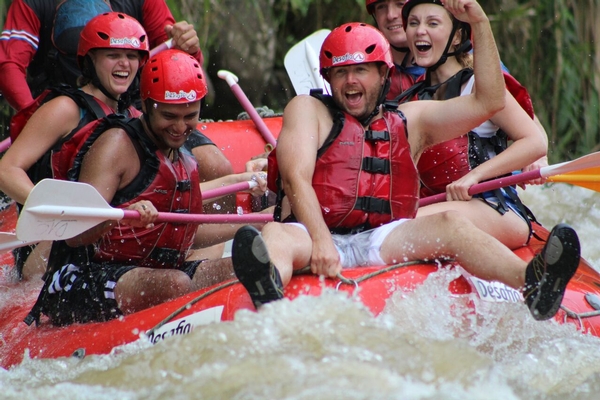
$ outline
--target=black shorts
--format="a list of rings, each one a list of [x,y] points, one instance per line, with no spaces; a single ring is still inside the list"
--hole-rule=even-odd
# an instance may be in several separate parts
[[[71,264],[67,264],[47,278],[43,288],[42,313],[48,316],[53,324],[59,326],[68,325],[73,323],[98,322],[106,321],[123,315],[115,298],[114,289],[119,279],[127,272],[138,267],[134,266],[127,266],[104,263],[105,264],[90,263],[81,267]],[[198,266],[204,260],[184,262],[182,266],[178,269],[186,273],[191,279],[194,275]]]

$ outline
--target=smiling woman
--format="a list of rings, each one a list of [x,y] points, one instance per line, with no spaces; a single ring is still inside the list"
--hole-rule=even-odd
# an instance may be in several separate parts
[[[59,150],[64,153],[72,150],[74,145],[69,145],[85,125],[99,118],[115,113],[119,107],[119,101],[133,81],[140,67],[148,58],[149,47],[145,30],[136,20],[124,14],[112,12],[96,16],[82,30],[78,48],[78,62],[83,74],[80,89],[62,86],[47,90],[30,106],[20,111],[15,117],[11,126],[12,145],[0,161],[0,189],[19,204],[23,204],[35,184],[45,178],[51,177],[56,170]],[[17,256],[17,268],[21,272],[25,260],[31,251],[30,247],[23,247]],[[119,111],[132,116],[138,116],[140,112],[131,107]],[[38,272],[37,265],[32,267],[34,274]],[[65,177],[67,171],[61,171]],[[30,276],[26,270],[25,277]]]

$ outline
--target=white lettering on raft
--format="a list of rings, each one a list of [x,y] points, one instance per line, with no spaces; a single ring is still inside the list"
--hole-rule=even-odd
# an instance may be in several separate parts
[[[223,306],[216,306],[170,322],[152,332],[147,336],[149,341],[154,344],[171,336],[187,334],[191,332],[195,327],[221,321]]]
[[[490,282],[471,276],[469,278],[473,283],[481,299],[490,302],[523,302],[523,297],[521,292],[502,283],[494,281]]]

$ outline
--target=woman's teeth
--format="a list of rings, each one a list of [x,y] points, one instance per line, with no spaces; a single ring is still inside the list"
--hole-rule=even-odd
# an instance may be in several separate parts
[[[432,47],[431,44],[430,44],[426,42],[417,42],[415,45],[416,49],[422,52],[424,51],[428,51]]]

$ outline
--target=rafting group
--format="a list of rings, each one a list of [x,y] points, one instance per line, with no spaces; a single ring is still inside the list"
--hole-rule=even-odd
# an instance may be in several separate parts
[[[502,68],[487,14],[475,0],[366,0],[366,7],[376,24],[346,23],[330,31],[319,50],[319,71],[331,91],[297,95],[286,106],[275,150],[249,162],[247,172],[235,172],[221,150],[197,129],[202,104],[207,88],[197,34],[190,24],[167,19],[160,30],[142,25],[126,1],[113,2],[113,9],[102,9],[79,29],[53,29],[51,45],[58,48],[55,60],[66,59],[69,44],[78,78],[54,82],[33,99],[13,104],[18,111],[11,124],[11,145],[0,161],[0,188],[24,211],[37,184],[52,179],[89,184],[113,208],[127,211],[122,218],[99,218],[90,228],[59,240],[30,244],[14,249],[16,280],[44,279],[43,287],[25,322],[61,325],[106,321],[128,315],[236,277],[256,308],[285,297],[286,287],[296,272],[310,268],[312,274],[336,279],[352,268],[391,265],[414,260],[452,260],[477,279],[499,282],[522,293],[525,303],[535,320],[548,320],[556,315],[569,282],[580,264],[580,244],[575,230],[563,223],[552,228],[542,249],[527,262],[513,251],[527,245],[538,225],[529,209],[520,201],[515,186],[503,186],[474,195],[471,187],[492,179],[547,166],[547,137],[536,117],[527,91]],[[246,180],[257,182],[251,193],[260,197],[268,189],[277,195],[273,205],[260,212],[273,214],[274,222],[203,224],[183,218],[176,222],[161,220],[162,213],[193,215],[203,212],[203,191]],[[28,47],[29,61],[42,51],[42,39],[17,26],[31,10],[25,1],[13,1],[0,42],[0,70],[9,66],[10,46]],[[10,102],[20,95],[7,93],[18,68],[3,76],[3,94]],[[442,193],[443,201],[419,208],[420,199]],[[230,258],[222,258],[224,244],[232,239]],[[150,51],[169,38],[171,49]],[[54,24],[60,21],[61,10],[53,8]],[[540,177],[523,183],[542,184]],[[68,70],[57,62],[54,68]]]

